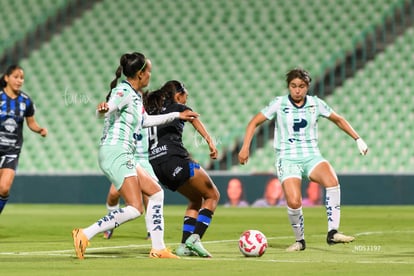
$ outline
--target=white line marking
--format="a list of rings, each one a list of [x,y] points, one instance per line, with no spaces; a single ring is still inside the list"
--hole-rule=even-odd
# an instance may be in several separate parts
[[[0,255],[15,256],[47,256],[70,257],[75,257],[74,250],[72,249],[66,249],[64,250],[41,251],[21,252],[0,252]],[[342,260],[282,260],[284,259],[276,260],[272,260],[261,258],[245,258],[251,261],[263,262],[286,263],[342,263]],[[94,247],[88,247],[87,252],[94,252],[107,250],[122,249],[147,248],[150,245],[146,244],[137,245],[133,244],[120,246]],[[353,262],[355,263],[366,264],[414,264],[414,261],[407,261],[365,260]],[[375,231],[356,233],[355,236],[360,236],[381,235],[401,233],[414,233],[413,229],[404,231]],[[233,258],[206,258],[182,257],[183,260],[197,260],[220,261],[240,261],[240,256]],[[87,255],[87,258],[122,258],[122,256],[103,254],[102,255],[94,253]],[[228,243],[234,243],[239,241],[235,239],[233,240],[226,240],[206,241],[202,242],[205,244]],[[268,237],[267,240],[277,240],[292,239],[292,236],[282,236],[278,237]],[[140,259],[147,259],[147,256],[138,256],[133,257]],[[171,246],[177,246],[179,243],[168,244]],[[312,235],[315,236],[325,236],[323,235]],[[128,258],[132,258],[129,255]]]

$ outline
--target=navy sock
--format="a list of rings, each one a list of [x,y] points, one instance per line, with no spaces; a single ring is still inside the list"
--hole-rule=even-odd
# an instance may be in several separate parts
[[[1,196],[0,197],[0,213],[2,213],[2,211],[4,208],[9,198],[8,196],[5,197]]]
[[[194,231],[196,223],[196,218],[185,216],[184,219],[182,237],[182,241],[180,242],[184,243],[187,239]]]
[[[201,239],[209,226],[210,225],[213,214],[214,213],[210,210],[206,209],[201,209],[197,218],[197,222],[195,226],[194,233],[199,235]]]

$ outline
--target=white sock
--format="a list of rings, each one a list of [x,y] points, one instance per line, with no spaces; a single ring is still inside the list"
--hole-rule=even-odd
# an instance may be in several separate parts
[[[150,230],[151,218],[152,217],[148,216],[148,205],[147,205],[145,210],[146,212],[145,218],[145,222],[147,233],[147,234],[150,233],[151,229]]]
[[[93,238],[97,234],[117,227],[123,223],[134,219],[140,216],[141,214],[137,209],[131,206],[128,206],[112,211],[95,223],[88,227],[83,229],[84,233],[89,240]]]
[[[146,226],[150,233],[152,244],[152,248],[158,250],[165,249],[164,236],[164,222],[163,211],[164,191],[162,190],[148,197],[148,202],[146,216]]]
[[[304,239],[304,219],[303,214],[302,207],[301,207],[297,209],[292,209],[288,207],[287,206],[288,217],[292,227],[296,240],[297,241]]]
[[[117,205],[111,206],[107,204],[109,203],[106,203],[106,207],[108,211],[108,213],[113,212],[111,211],[118,210],[120,208],[120,204],[118,203]]]
[[[331,230],[335,229],[335,230],[339,229],[340,219],[340,186],[338,185],[339,186],[326,188],[326,199],[325,203],[327,215],[328,223],[328,232]]]

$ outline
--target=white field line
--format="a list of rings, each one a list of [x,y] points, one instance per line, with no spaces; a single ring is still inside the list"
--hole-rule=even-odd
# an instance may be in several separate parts
[[[66,249],[64,250],[40,251],[14,252],[0,252],[0,255],[9,256],[61,256],[74,257],[74,249]],[[271,260],[259,258],[246,258],[246,260],[252,261],[263,262],[286,263],[342,263],[341,259],[337,261],[321,260]],[[132,245],[119,246],[97,247],[88,247],[87,251],[92,252],[109,250],[120,249],[147,248],[148,244],[137,245],[131,244]],[[410,261],[364,260],[358,261],[354,263],[367,264],[414,264],[414,260]],[[413,233],[414,231],[406,230],[408,231],[381,231],[363,232],[355,234],[355,236],[363,236],[378,235],[402,233]],[[119,258],[119,256],[107,254],[100,255],[98,254],[92,254],[86,257],[89,258]],[[214,241],[204,241],[203,244],[232,243],[238,242],[238,240],[218,240]],[[240,261],[239,255],[237,258],[220,258],[204,259],[202,260],[215,261]],[[292,236],[282,236],[278,237],[268,237],[267,240],[277,240],[292,239]],[[201,258],[184,257],[185,260],[200,260]],[[136,256],[135,258],[147,259],[149,257],[143,256]],[[168,244],[171,246],[176,246],[179,244],[175,243],[176,244]],[[316,236],[323,236],[321,235],[313,235]]]

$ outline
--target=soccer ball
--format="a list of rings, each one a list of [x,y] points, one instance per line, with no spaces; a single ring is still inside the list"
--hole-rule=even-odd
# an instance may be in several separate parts
[[[258,257],[262,256],[265,252],[268,246],[267,240],[264,234],[261,232],[257,230],[248,230],[244,232],[243,232],[239,239],[239,247],[240,251],[244,256],[249,257]]]

